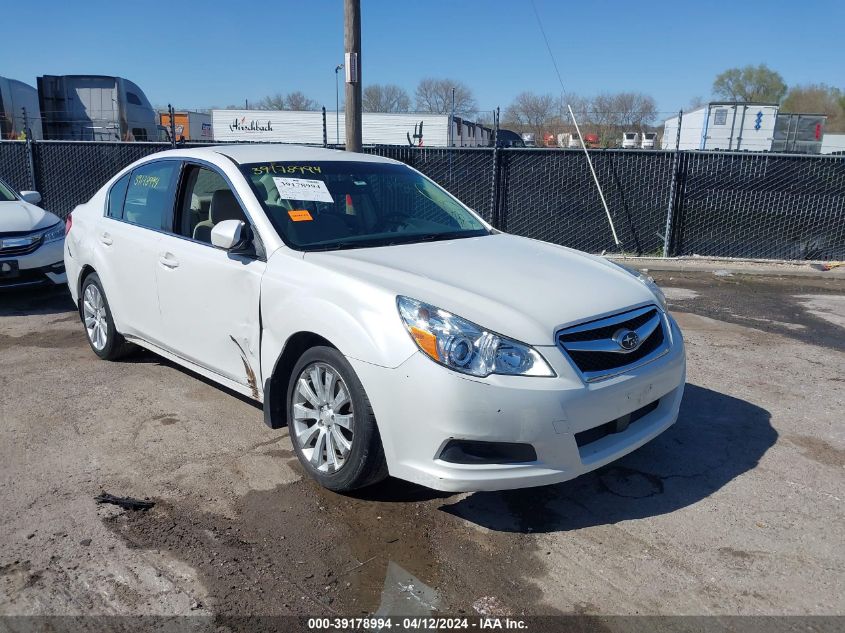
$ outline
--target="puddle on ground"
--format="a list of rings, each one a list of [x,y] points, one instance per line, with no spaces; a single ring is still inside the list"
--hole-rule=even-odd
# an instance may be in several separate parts
[[[443,510],[443,506],[458,498],[394,480],[352,496],[339,495],[323,489],[306,477],[297,482],[247,494],[236,503],[235,519],[162,502],[149,511],[127,513],[103,520],[132,547],[159,550],[194,567],[209,595],[209,609],[219,616],[304,614],[313,615],[423,615],[431,613],[476,614],[478,599],[494,596],[497,605],[511,613],[550,613],[550,607],[541,605],[541,592],[528,580],[541,577],[545,564],[531,535],[480,531],[475,525]]]
[[[699,296],[699,292],[690,289],[678,287],[664,287],[662,289],[667,300],[672,301],[681,301],[694,299]]]

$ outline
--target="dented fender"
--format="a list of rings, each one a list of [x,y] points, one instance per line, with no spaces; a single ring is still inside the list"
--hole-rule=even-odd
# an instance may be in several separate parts
[[[286,249],[281,249],[270,258],[262,281],[261,298],[261,375],[264,382],[272,375],[277,362],[290,338],[300,332],[310,332],[326,339],[347,357],[383,367],[395,368],[410,357],[417,349],[401,322],[396,307],[396,295],[392,291],[340,275],[325,275],[321,269],[302,258],[300,253]]]

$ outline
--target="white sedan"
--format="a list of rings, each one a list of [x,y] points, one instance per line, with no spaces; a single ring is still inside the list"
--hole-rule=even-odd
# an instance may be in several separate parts
[[[0,179],[0,289],[15,288],[66,283],[62,244],[65,236],[65,224],[59,217],[36,206],[41,202],[40,193],[33,191],[23,191],[19,193]]]
[[[94,353],[111,360],[137,344],[264,404],[264,419],[273,429],[287,425],[294,448],[305,469],[328,489],[349,490],[392,476],[446,491],[491,490],[548,484],[570,479],[616,459],[651,440],[676,421],[686,379],[682,334],[667,311],[663,295],[649,278],[597,256],[497,231],[438,185],[407,165],[380,157],[304,147],[248,145],[166,151],[140,160],[114,176],[89,202],[74,209],[64,251],[69,283]]]

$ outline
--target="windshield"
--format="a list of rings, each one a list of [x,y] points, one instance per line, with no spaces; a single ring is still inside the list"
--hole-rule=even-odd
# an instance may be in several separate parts
[[[276,162],[244,165],[242,169],[275,228],[287,244],[302,250],[326,250],[369,247],[471,237],[490,234],[486,227],[453,197],[433,182],[405,166],[383,163],[338,161],[313,163]]]
[[[12,201],[16,200],[16,196],[8,185],[1,180],[0,181],[0,201]]]

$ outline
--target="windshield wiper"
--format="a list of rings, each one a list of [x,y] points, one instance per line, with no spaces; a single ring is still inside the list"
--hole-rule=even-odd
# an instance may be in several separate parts
[[[468,234],[464,231],[456,231],[458,232],[434,233],[424,234],[412,236],[410,241],[415,242],[425,242],[440,241],[470,237],[475,237],[475,234]]]
[[[310,247],[306,247],[309,252],[322,251],[345,250],[358,248],[379,247],[428,242],[440,241],[463,238],[475,237],[488,234],[487,232],[481,233],[473,231],[454,231],[450,232],[411,234],[399,234],[391,238],[382,238],[367,240],[356,240],[345,242],[338,242],[330,244],[317,245]]]

